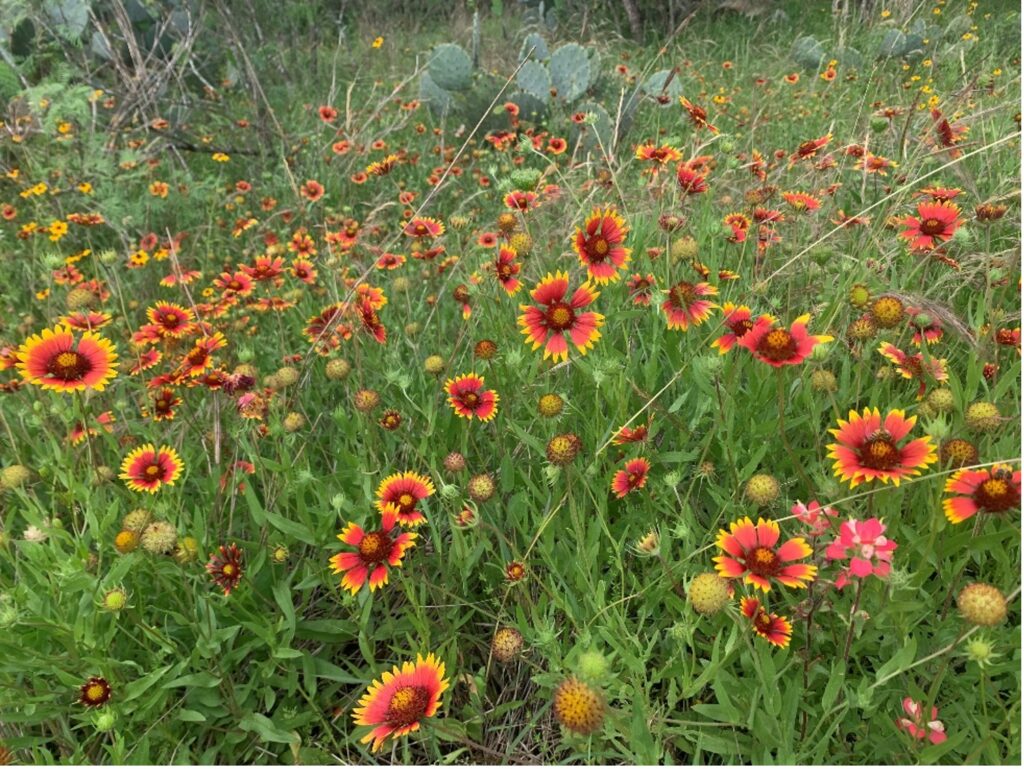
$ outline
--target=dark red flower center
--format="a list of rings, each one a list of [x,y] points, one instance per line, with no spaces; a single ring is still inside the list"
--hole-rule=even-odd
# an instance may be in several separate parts
[[[974,497],[979,506],[990,512],[1003,512],[1020,504],[1019,490],[1014,487],[1010,480],[995,474],[994,476],[980,484],[975,492]]]
[[[669,293],[669,300],[672,305],[679,308],[688,308],[697,298],[696,288],[693,284],[686,281],[681,281],[673,286]]]
[[[396,500],[401,513],[409,513],[414,509],[416,502],[415,496],[408,492],[403,492]]]
[[[164,326],[175,327],[181,322],[181,318],[175,314],[170,312],[166,312],[161,314],[159,322]]]
[[[159,410],[165,410],[170,406],[167,400],[163,398],[159,398],[156,402],[156,408]]]
[[[545,315],[548,327],[555,330],[560,331],[571,328],[575,321],[575,314],[571,306],[563,302],[554,302],[549,306]]]
[[[424,716],[428,707],[430,698],[428,690],[422,686],[404,686],[399,688],[392,694],[386,715],[387,725],[397,728],[404,727],[414,723]]]
[[[195,366],[205,365],[208,358],[208,352],[202,348],[192,350],[186,357],[189,363]]]
[[[589,254],[594,261],[601,261],[609,254],[609,244],[607,240],[602,237],[599,237],[589,243]]]
[[[733,334],[738,338],[741,338],[753,328],[753,322],[749,319],[744,319],[731,322],[728,325]]]
[[[750,551],[745,555],[744,563],[747,569],[753,574],[763,577],[771,577],[778,573],[781,566],[781,562],[778,557],[772,549],[761,546]]]
[[[111,688],[105,679],[97,677],[92,677],[81,688],[81,695],[80,700],[84,705],[92,707],[102,705],[110,699],[111,692]]]
[[[474,408],[480,404],[480,396],[475,392],[469,392],[461,394],[460,398],[464,406],[470,408]]]
[[[365,535],[359,545],[359,554],[363,561],[367,563],[379,563],[387,559],[390,554],[393,542],[389,534],[383,531],[369,532]]]
[[[77,352],[68,350],[60,353],[51,359],[47,367],[47,373],[56,378],[67,381],[77,380],[83,377],[91,371],[93,367],[89,359]]]
[[[945,224],[940,220],[933,217],[923,219],[920,225],[920,229],[923,234],[931,236],[941,235],[945,229]]]
[[[859,451],[861,464],[873,470],[890,470],[898,466],[901,460],[901,451],[893,442],[889,435],[882,430],[870,436]]]
[[[767,635],[772,630],[773,622],[769,614],[763,610],[759,609],[757,613],[753,619],[753,623],[756,631],[763,635]]]
[[[143,472],[146,477],[151,479],[155,479],[162,473],[163,469],[159,463],[155,462],[146,466]]]
[[[793,357],[798,349],[796,341],[788,330],[781,328],[776,328],[769,331],[758,343],[757,350],[762,356],[770,360],[778,362],[787,360]]]

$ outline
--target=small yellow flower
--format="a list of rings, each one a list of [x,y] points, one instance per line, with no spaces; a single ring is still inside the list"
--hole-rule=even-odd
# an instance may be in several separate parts
[[[881,18],[886,19],[890,17],[892,15],[890,10],[888,9],[883,9],[881,12]]]
[[[68,230],[68,226],[67,222],[60,220],[53,220],[48,228],[50,234],[49,239],[53,242],[57,242],[65,236]]]
[[[384,38],[380,36],[377,36],[372,43],[372,48],[377,49],[381,48],[384,42]]]
[[[77,190],[83,194],[92,194],[93,190],[93,186],[88,182],[83,182],[77,185]]]
[[[212,159],[217,162],[224,163],[228,162],[231,159],[228,155],[222,152],[217,152],[212,154]]]

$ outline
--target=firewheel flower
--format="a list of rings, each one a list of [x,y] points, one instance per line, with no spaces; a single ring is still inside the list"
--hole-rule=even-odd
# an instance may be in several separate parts
[[[884,342],[878,347],[878,352],[893,364],[902,377],[906,379],[916,379],[919,383],[917,395],[918,400],[923,399],[929,379],[940,382],[948,380],[946,359],[941,359],[933,357],[926,359],[923,353],[908,354],[889,342]]]
[[[667,298],[660,307],[666,316],[668,330],[687,331],[692,326],[700,325],[708,319],[716,305],[703,297],[718,295],[717,288],[705,282],[693,283],[684,280],[675,284],[667,292]]]
[[[408,661],[403,663],[401,667],[395,666],[372,683],[353,711],[354,723],[359,726],[375,727],[361,739],[361,744],[372,742],[371,750],[376,753],[388,738],[394,740],[419,729],[423,719],[434,716],[441,705],[441,695],[449,687],[449,680],[445,678],[445,665],[431,653],[425,659],[418,654],[415,663]]]
[[[884,536],[886,526],[877,518],[873,517],[865,521],[849,520],[841,524],[839,536],[827,547],[825,555],[830,561],[850,559],[848,566],[841,571],[835,582],[836,587],[841,589],[850,581],[851,577],[865,578],[873,574],[882,579],[890,573],[892,553],[897,547],[896,543]]]
[[[792,626],[788,619],[773,613],[769,613],[756,597],[743,597],[740,601],[740,609],[742,614],[750,620],[755,633],[773,645],[783,649],[790,644],[792,632]]]
[[[417,526],[426,521],[426,516],[416,507],[419,502],[435,493],[435,488],[429,477],[408,471],[387,476],[380,484],[376,493],[378,510],[383,514],[388,511],[389,506],[397,507],[397,521],[404,526]]]
[[[722,322],[729,331],[712,342],[711,346],[719,351],[723,355],[733,348],[739,340],[743,338],[754,326],[750,308],[743,305],[738,306],[727,302],[721,307],[724,317]],[[770,323],[775,319],[768,315],[762,315],[766,322]]]
[[[521,265],[516,261],[518,254],[514,248],[502,245],[499,249],[498,256],[494,264],[495,273],[498,280],[508,295],[512,296],[520,290],[522,283],[516,276],[520,273]]]
[[[484,378],[473,373],[469,373],[447,380],[445,387],[449,404],[458,416],[471,420],[475,418],[485,422],[494,418],[497,412],[497,407],[499,396],[496,391],[484,389]]]
[[[163,485],[173,485],[182,472],[183,463],[177,452],[171,446],[163,445],[158,450],[151,443],[143,445],[129,453],[122,462],[119,476],[131,490],[154,494]]]
[[[341,552],[331,557],[332,574],[342,573],[341,587],[354,594],[368,581],[371,593],[389,582],[388,567],[400,567],[405,553],[414,546],[417,535],[411,532],[394,533],[398,518],[397,508],[389,504],[383,514],[380,529],[368,532],[351,521],[338,537],[345,544],[357,548],[356,552]]]
[[[716,542],[716,546],[726,554],[713,559],[720,576],[727,579],[743,578],[744,583],[749,584],[767,593],[771,589],[773,580],[788,587],[803,588],[816,577],[817,567],[809,564],[789,563],[808,557],[814,551],[802,537],[793,538],[776,548],[780,533],[778,523],[758,518],[756,526],[747,516],[730,524],[730,531],[720,530]]]
[[[864,482],[877,479],[898,486],[903,478],[920,474],[921,469],[937,461],[936,449],[930,437],[915,439],[901,446],[900,442],[908,435],[916,423],[916,416],[906,418],[903,410],[890,410],[883,420],[878,408],[865,408],[862,414],[850,410],[849,421],[838,419],[839,427],[828,431],[837,439],[837,443],[828,444],[829,457],[835,460],[833,466],[836,476],[850,483],[852,489]]]
[[[117,368],[117,356],[110,341],[90,331],[85,331],[77,342],[71,328],[67,326],[58,326],[53,329],[44,329],[40,335],[32,335],[15,353],[18,369],[25,381],[48,390],[63,392],[90,390],[102,391],[115,376]]]
[[[1010,465],[998,464],[991,467],[978,470],[960,470],[947,479],[944,490],[955,495],[943,500],[943,510],[947,519],[954,524],[961,523],[979,513],[1001,513],[1021,507],[1021,470],[1014,471]]]
[[[937,707],[932,707],[930,720],[925,723],[922,704],[909,697],[905,697],[902,702],[903,709],[907,717],[898,718],[895,723],[900,730],[905,731],[917,740],[922,740],[926,738],[933,744],[939,744],[945,742],[947,738],[943,722],[937,719],[938,711]]]
[[[960,217],[960,209],[952,202],[922,202],[917,205],[918,218],[907,216],[901,223],[906,229],[899,235],[907,240],[911,251],[927,251],[951,239],[963,221]]]
[[[211,555],[211,560],[206,564],[206,569],[210,575],[213,582],[223,590],[225,596],[229,595],[240,583],[243,573],[242,563],[243,559],[243,552],[233,543],[227,546],[220,546],[217,553]]]
[[[597,299],[599,292],[593,290],[588,282],[581,286],[567,299],[569,287],[568,274],[562,271],[553,275],[549,273],[531,293],[531,297],[539,306],[519,305],[522,313],[517,320],[534,351],[544,345],[544,359],[552,358],[554,362],[568,359],[568,338],[584,356],[601,335],[598,329],[604,324],[604,316],[595,312],[579,312]]]
[[[630,249],[623,245],[629,229],[624,220],[612,207],[604,210],[597,208],[588,217],[583,227],[576,230],[574,244],[581,265],[586,268],[589,278],[601,285],[619,279],[618,271],[626,266],[630,260]]]
[[[651,466],[648,460],[641,457],[627,462],[622,470],[617,471],[612,479],[611,486],[612,491],[617,498],[622,499],[632,491],[643,488],[646,484],[649,471]]]
[[[787,365],[799,365],[811,354],[815,346],[832,341],[833,337],[825,335],[809,335],[806,328],[811,315],[805,314],[796,319],[788,329],[775,325],[775,321],[766,315],[762,315],[754,324],[736,343],[746,348],[759,360],[777,368]]]

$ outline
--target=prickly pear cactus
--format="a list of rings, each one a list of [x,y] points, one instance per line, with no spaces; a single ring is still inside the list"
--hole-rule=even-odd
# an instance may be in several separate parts
[[[517,92],[508,99],[519,107],[519,120],[539,124],[543,123],[547,116],[547,101],[542,101],[529,93],[523,92]]]
[[[550,54],[547,44],[543,37],[536,32],[532,32],[526,36],[520,51],[519,58],[520,62],[529,57],[535,60],[544,60],[549,58]]]
[[[667,96],[670,100],[662,106],[670,106],[678,103],[678,98],[682,93],[682,89],[678,74],[674,75],[671,69],[663,69],[652,74],[641,84],[641,89],[647,96],[656,97]]]
[[[614,135],[614,124],[608,113],[601,105],[592,102],[588,102],[578,107],[576,111],[586,113],[589,117],[582,125],[574,122],[571,126],[570,135],[570,141],[571,145],[579,144],[586,152],[605,153],[610,153]]]
[[[447,91],[464,91],[472,85],[472,61],[468,53],[457,44],[446,43],[435,46],[428,64],[428,72],[432,81],[441,88]]]
[[[0,61],[0,107],[2,107],[22,89],[16,73],[7,63]]]
[[[817,69],[826,58],[826,51],[821,43],[811,36],[805,36],[797,39],[794,43],[791,54],[792,58],[801,66],[807,69]]]
[[[454,98],[452,94],[438,86],[430,76],[427,71],[421,75],[419,97],[420,101],[426,104],[431,113],[436,116],[442,117],[450,113],[454,107]]]
[[[517,75],[516,82],[520,89],[524,92],[543,102],[547,102],[550,98],[550,90],[552,86],[551,77],[546,66],[538,62],[531,60],[523,64]]]
[[[585,49],[576,43],[569,43],[560,47],[552,54],[549,64],[552,83],[557,90],[558,99],[568,102],[574,101],[584,95],[592,83],[592,75],[591,62]]]

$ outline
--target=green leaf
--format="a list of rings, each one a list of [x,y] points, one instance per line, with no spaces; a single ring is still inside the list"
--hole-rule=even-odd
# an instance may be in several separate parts
[[[282,743],[291,745],[300,743],[301,739],[297,732],[289,732],[277,726],[271,719],[264,715],[255,713],[247,713],[239,722],[238,726],[245,731],[256,733],[264,742]]]

